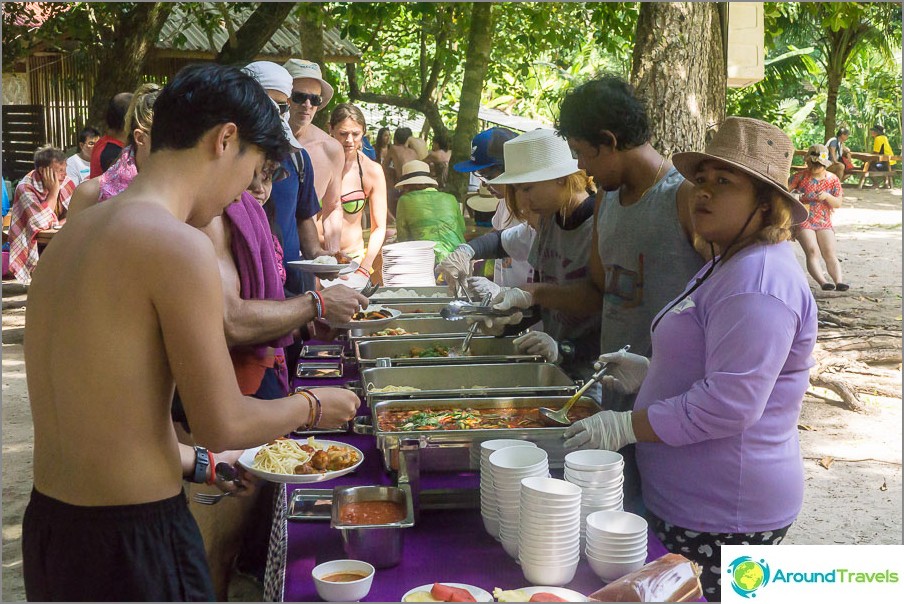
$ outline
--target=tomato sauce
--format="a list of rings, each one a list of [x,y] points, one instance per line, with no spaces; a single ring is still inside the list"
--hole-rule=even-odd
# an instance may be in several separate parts
[[[357,573],[335,573],[333,574],[327,575],[320,578],[321,580],[329,582],[349,582],[363,579],[368,575]]]
[[[360,502],[347,504],[339,510],[339,519],[342,524],[362,525],[373,524],[387,524],[402,521],[406,516],[405,506],[393,501],[364,501]]]

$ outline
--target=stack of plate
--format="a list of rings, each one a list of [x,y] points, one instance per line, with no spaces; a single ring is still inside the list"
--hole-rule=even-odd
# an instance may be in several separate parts
[[[519,532],[519,558],[525,578],[534,585],[546,585],[561,586],[571,581],[574,577],[580,557],[580,518],[581,488],[566,481],[552,478],[533,477],[521,480]]]
[[[479,452],[481,511],[484,527],[490,535],[499,540],[499,522],[497,502],[489,461],[490,454],[504,448],[518,446],[537,447],[535,443],[528,441],[513,439],[496,439],[481,442]]]
[[[383,246],[382,251],[383,264],[382,268],[383,282],[385,287],[412,287],[435,286],[436,282],[434,275],[434,251],[435,243],[431,241],[411,241],[392,244]]]
[[[624,461],[622,455],[616,452],[603,450],[583,450],[569,453],[565,457],[564,479],[582,488],[581,522],[581,534],[584,539],[586,532],[586,519],[589,514],[599,511],[623,510]]]
[[[548,455],[542,448],[515,446],[501,449],[490,454],[488,461],[496,497],[499,525],[499,538],[506,552],[513,558],[518,558],[521,487],[521,480],[530,477],[548,477]]]
[[[598,511],[587,516],[587,535],[586,556],[592,569],[604,582],[611,582],[642,567],[647,557],[647,523],[644,518],[625,511]]]

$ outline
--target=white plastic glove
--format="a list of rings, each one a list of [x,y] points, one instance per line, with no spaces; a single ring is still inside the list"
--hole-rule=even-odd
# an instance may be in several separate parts
[[[622,351],[599,355],[598,361],[594,365],[594,369],[598,371],[606,363],[610,364],[606,374],[599,382],[605,391],[613,392],[623,395],[634,394],[638,391],[647,373],[649,366],[649,359],[644,356]]]
[[[500,310],[508,310],[514,308],[525,309],[530,308],[533,304],[532,294],[522,289],[511,287],[501,288],[499,293],[493,298],[493,308]]]
[[[468,244],[461,244],[440,262],[439,267],[439,273],[443,276],[451,295],[455,296],[458,283],[472,274],[472,265],[471,261],[474,256],[475,252]]]
[[[558,344],[553,338],[544,332],[538,331],[531,331],[513,340],[517,352],[532,355],[539,355],[544,357],[547,362],[554,363],[558,360]]]
[[[570,450],[581,449],[599,449],[617,451],[627,445],[637,443],[632,424],[632,411],[624,411],[620,412],[605,410],[587,418],[575,422],[565,430],[564,435],[566,439],[564,444],[565,448]]]
[[[478,297],[482,300],[488,295],[493,299],[500,293],[502,287],[484,277],[469,277],[466,283],[469,293]]]

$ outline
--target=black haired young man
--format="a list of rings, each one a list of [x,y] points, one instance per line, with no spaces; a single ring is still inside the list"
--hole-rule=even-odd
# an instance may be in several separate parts
[[[224,336],[222,289],[214,246],[200,230],[245,190],[267,160],[279,161],[288,149],[278,114],[260,84],[235,68],[210,64],[185,67],[156,99],[150,158],[124,193],[71,219],[42,257],[29,290],[26,368],[35,433],[34,488],[23,522],[23,553],[26,593],[28,600],[214,600],[201,538],[182,495],[182,478],[213,482],[213,461],[178,444],[170,415],[173,387],[177,385],[197,442],[214,451],[248,448],[312,423],[310,406],[301,396],[263,402],[240,395]],[[358,401],[347,401],[352,414]]]

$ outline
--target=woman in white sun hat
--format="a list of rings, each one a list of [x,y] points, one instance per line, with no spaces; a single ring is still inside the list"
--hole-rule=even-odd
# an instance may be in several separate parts
[[[527,258],[533,268],[533,282],[562,285],[587,278],[592,236],[594,201],[591,181],[583,170],[579,170],[566,141],[550,129],[536,129],[504,143],[505,170],[501,175],[490,181],[490,185],[505,185],[506,205],[515,218],[527,221],[526,211],[537,215],[537,233]],[[558,362],[568,374],[577,379],[584,379],[592,373],[592,363],[599,354],[600,317],[598,313],[581,317],[547,309],[539,309],[539,317],[543,323],[543,331],[531,331],[514,342],[519,351],[543,356],[550,362]],[[533,287],[529,282],[523,289],[505,288],[497,294],[495,301],[499,302],[506,292],[523,293]],[[522,324],[507,330],[522,329],[528,325]],[[469,281],[474,287],[476,278]]]
[[[635,442],[644,503],[652,528],[670,551],[682,554],[701,565],[704,594],[709,601],[720,600],[721,558],[721,545],[779,544],[802,508],[804,479],[797,423],[809,375],[817,332],[817,307],[790,241],[792,224],[807,220],[808,210],[786,189],[794,148],[790,138],[775,126],[755,119],[728,117],[703,152],[678,153],[671,158],[676,169],[693,184],[692,220],[695,234],[710,247],[713,258],[652,321],[652,358],[621,352],[603,354],[599,361],[611,364],[602,386],[626,394],[637,393],[633,411],[602,411],[565,429],[565,447],[616,450]]]

